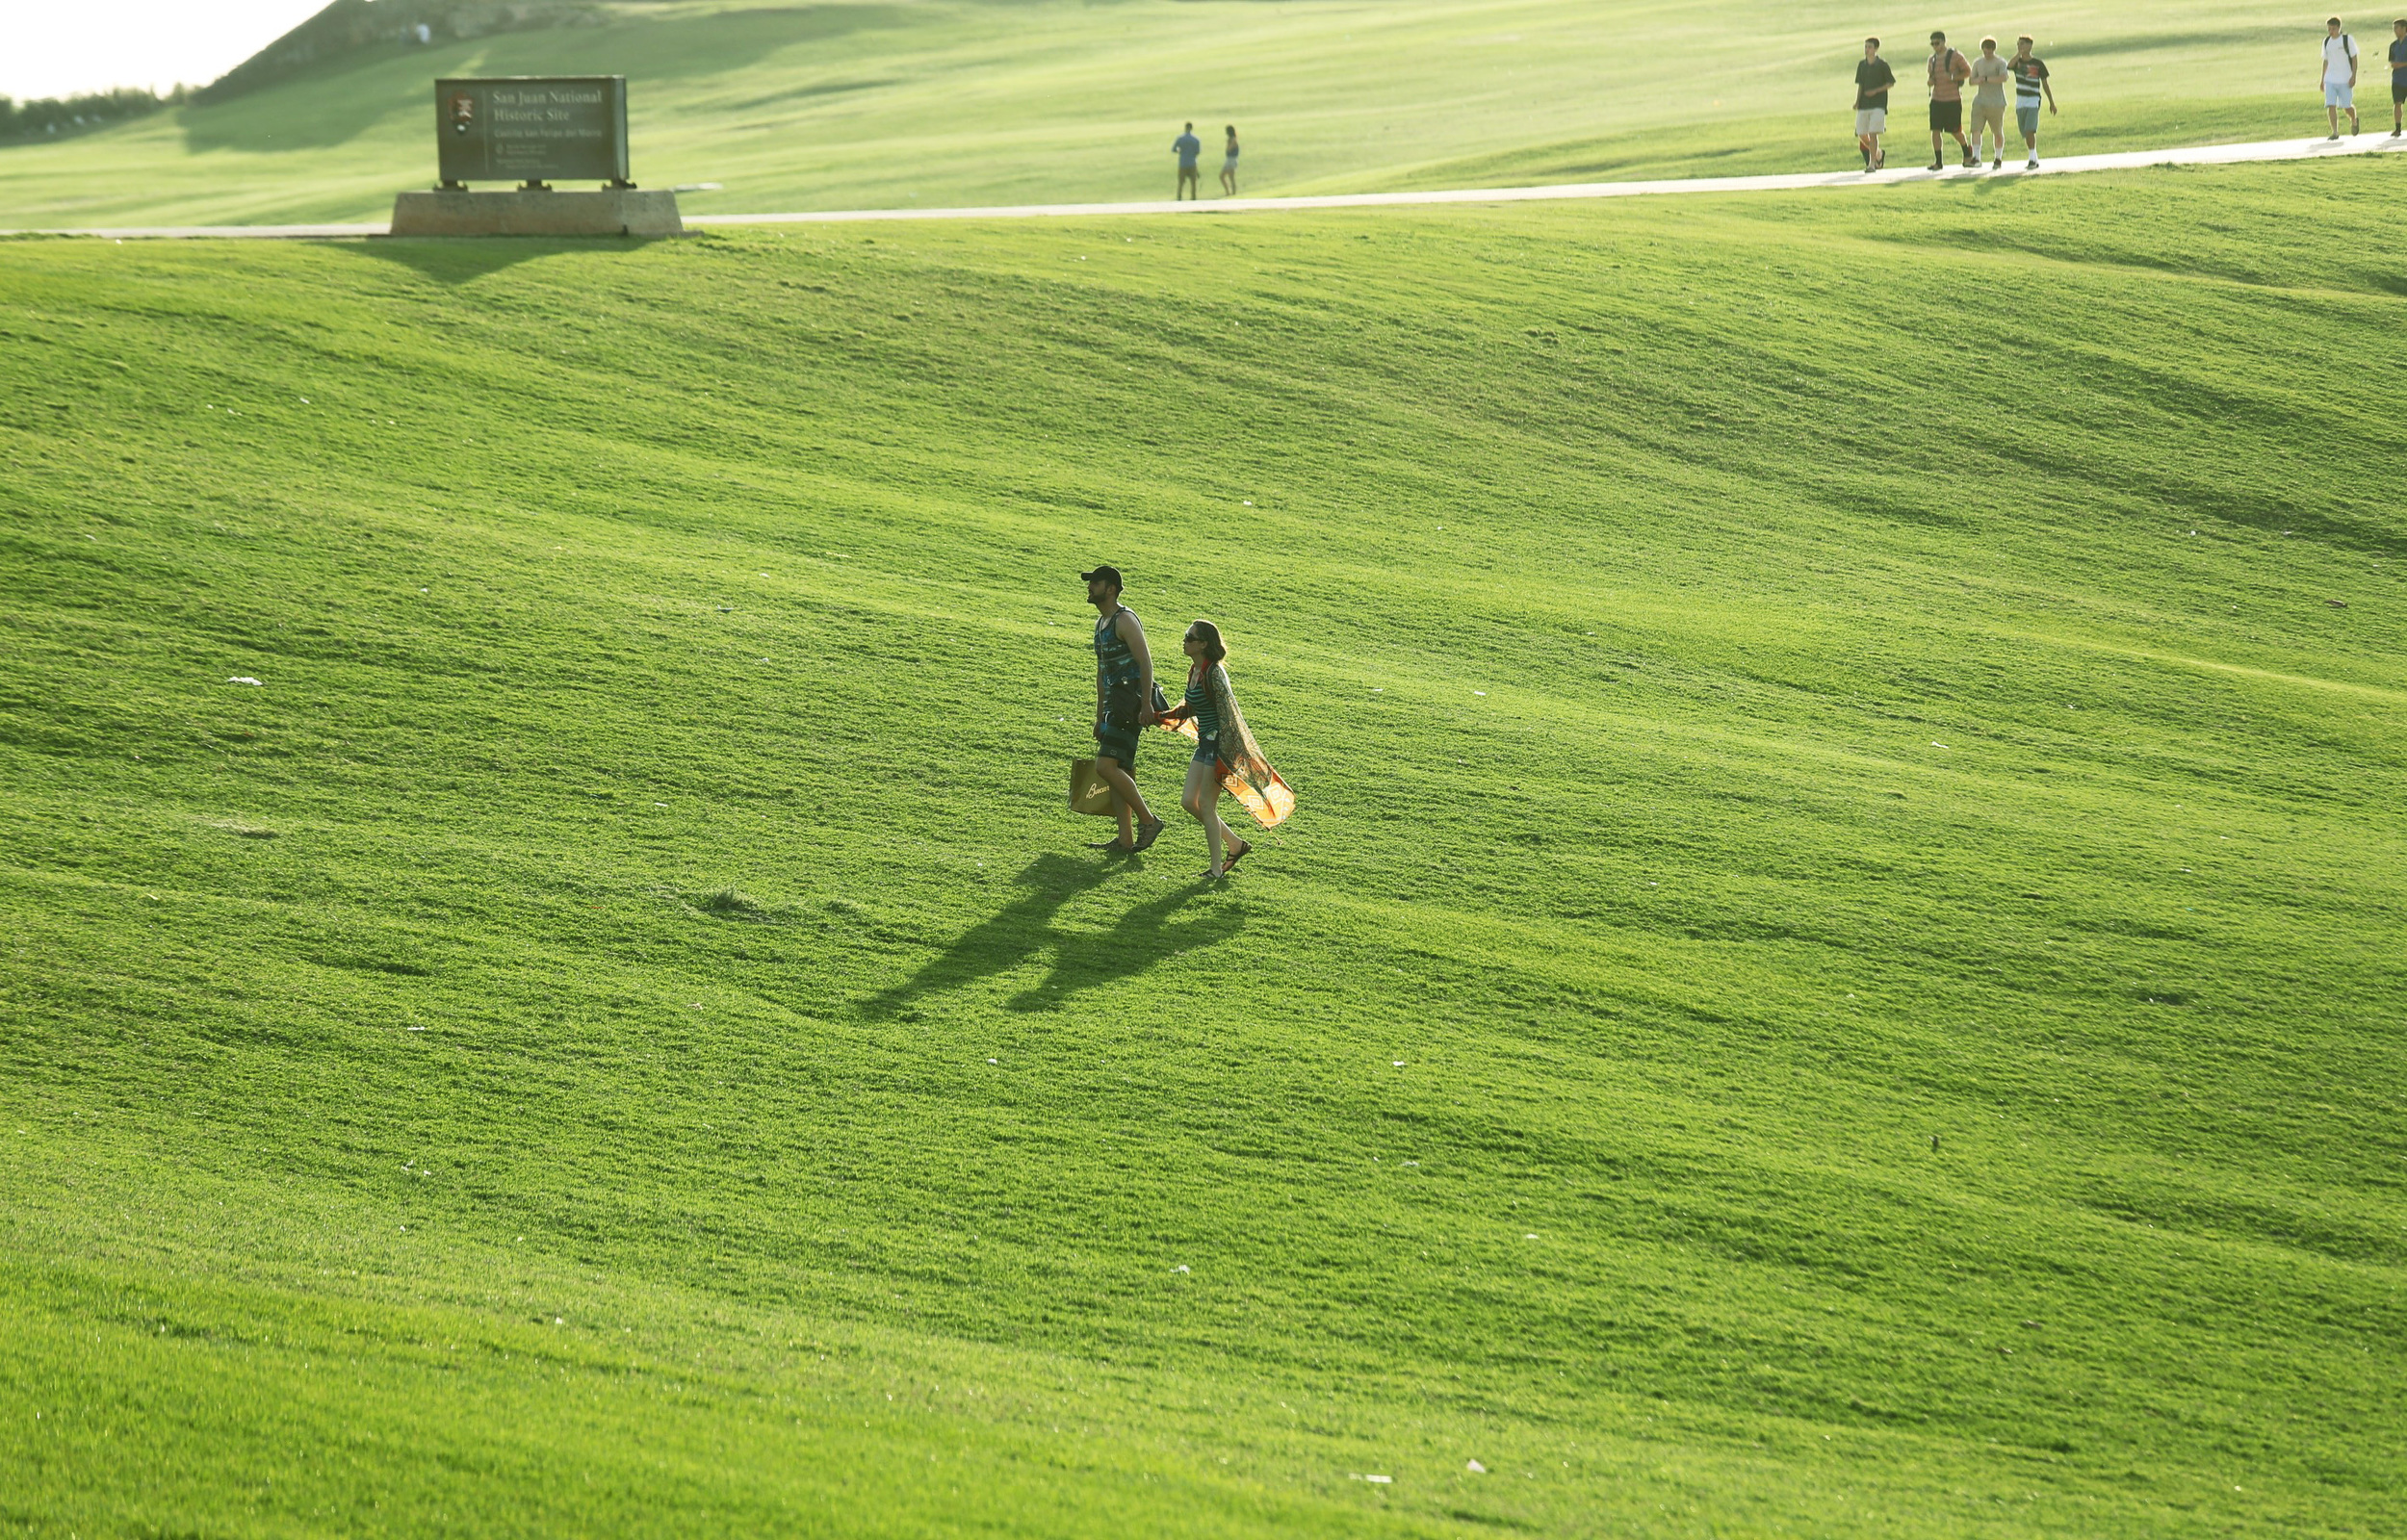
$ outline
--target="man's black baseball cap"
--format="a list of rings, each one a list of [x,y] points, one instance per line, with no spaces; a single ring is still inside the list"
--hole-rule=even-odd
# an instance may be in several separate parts
[[[1091,583],[1100,579],[1116,588],[1125,587],[1119,569],[1109,565],[1101,565],[1095,569],[1080,575],[1083,581]]]

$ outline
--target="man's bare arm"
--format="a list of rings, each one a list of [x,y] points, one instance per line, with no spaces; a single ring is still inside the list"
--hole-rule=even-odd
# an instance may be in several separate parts
[[[1124,610],[1116,623],[1123,638],[1128,645],[1139,669],[1139,712],[1150,710],[1153,692],[1153,671],[1148,644],[1141,624],[1133,614]]]

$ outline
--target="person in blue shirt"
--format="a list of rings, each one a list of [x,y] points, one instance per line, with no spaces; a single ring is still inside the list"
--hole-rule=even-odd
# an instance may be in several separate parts
[[[1194,123],[1187,122],[1180,136],[1174,141],[1173,148],[1178,158],[1178,189],[1174,199],[1200,198],[1200,178],[1199,160],[1203,144],[1194,133]]]
[[[2402,137],[2402,133],[2407,133],[2407,17],[2394,21],[2394,38],[2388,50],[2388,59],[2392,68],[2392,91],[2394,103],[2394,138]]]

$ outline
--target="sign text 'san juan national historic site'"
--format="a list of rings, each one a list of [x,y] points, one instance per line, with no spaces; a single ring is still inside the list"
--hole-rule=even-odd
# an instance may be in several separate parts
[[[440,175],[446,186],[483,181],[595,180],[624,185],[629,169],[625,77],[618,76],[442,79],[436,82]]]

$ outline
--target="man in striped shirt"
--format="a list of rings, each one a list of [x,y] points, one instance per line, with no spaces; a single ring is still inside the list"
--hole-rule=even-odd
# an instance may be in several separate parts
[[[2033,39],[2027,35],[2018,38],[2018,53],[2008,64],[2015,83],[2017,126],[2025,140],[2029,156],[2026,169],[2036,169],[2040,166],[2035,145],[2039,130],[2039,114],[2044,94],[2046,110],[2052,116],[2057,114],[2048,66],[2032,54]]]
[[[1152,703],[1155,690],[1150,651],[1138,616],[1119,602],[1124,583],[1116,567],[1104,565],[1081,575],[1099,615],[1093,640],[1097,660],[1096,765],[1098,773],[1112,789],[1119,831],[1117,840],[1097,842],[1091,847],[1133,853],[1149,848],[1163,831],[1163,823],[1152,814],[1131,776],[1141,728],[1141,714]]]

